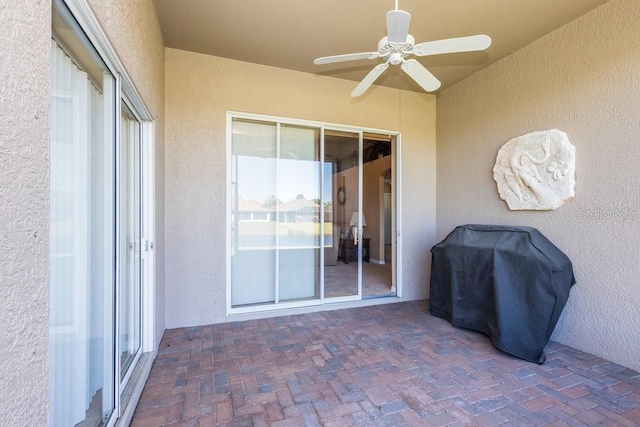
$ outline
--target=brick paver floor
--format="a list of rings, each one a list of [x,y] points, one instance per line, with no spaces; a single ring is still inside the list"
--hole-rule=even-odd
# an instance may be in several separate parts
[[[485,336],[476,332],[452,327],[448,322],[427,314],[427,301],[418,301],[170,330],[164,335],[153,367],[134,416],[132,426],[211,426],[216,424],[234,426],[390,426],[501,425],[524,426],[551,425],[586,425],[629,426],[640,425],[640,373],[552,341],[546,348],[547,360],[543,365],[532,364],[496,350]]]

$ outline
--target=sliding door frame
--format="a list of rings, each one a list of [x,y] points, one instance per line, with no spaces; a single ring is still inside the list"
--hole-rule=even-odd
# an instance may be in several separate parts
[[[155,333],[155,183],[155,124],[154,119],[134,85],[131,79],[86,0],[52,0],[52,7],[72,20],[73,31],[86,38],[87,46],[95,52],[114,78],[114,88],[104,95],[113,98],[113,111],[114,123],[110,124],[109,135],[115,134],[114,138],[105,138],[105,144],[113,143],[114,168],[113,173],[114,199],[111,207],[115,230],[113,253],[109,254],[115,261],[113,272],[114,295],[113,326],[113,348],[115,359],[114,376],[111,380],[109,392],[113,392],[114,408],[108,419],[103,420],[105,427],[117,425],[128,425],[131,419],[153,360],[153,356],[142,359],[143,354],[153,355],[157,348]],[[120,353],[119,335],[120,331],[120,294],[122,285],[120,276],[123,260],[119,253],[122,243],[119,233],[124,225],[119,213],[121,201],[120,157],[121,153],[121,102],[125,102],[139,123],[140,164],[141,172],[140,178],[141,230],[140,252],[141,264],[140,272],[141,278],[140,318],[141,322],[140,348],[125,378],[121,380],[119,359]],[[125,396],[125,386],[127,391],[136,389]],[[127,384],[135,376],[135,383]]]
[[[324,138],[325,131],[332,131],[350,133],[357,135],[358,139],[358,186],[357,203],[359,218],[358,223],[362,224],[363,196],[363,152],[364,136],[365,130],[342,125],[336,125],[324,124],[322,127],[322,134]],[[362,245],[358,245],[357,254],[358,263],[357,264],[357,293],[353,295],[330,297],[326,297],[323,291],[323,296],[322,303],[333,303],[359,301],[362,300],[362,279],[363,275],[362,254]],[[362,230],[362,225],[357,230],[358,236],[361,236]],[[324,275],[324,267],[322,270]]]
[[[356,306],[362,303],[362,246],[358,247],[358,296],[326,298],[324,294],[324,231],[320,240],[320,273],[321,287],[320,298],[311,300],[237,307],[232,307],[232,227],[233,187],[232,166],[233,158],[232,154],[233,120],[238,119],[276,123],[279,128],[283,124],[316,128],[320,130],[320,161],[324,164],[325,144],[324,137],[326,129],[353,133],[359,135],[359,188],[358,203],[361,223],[362,219],[363,199],[362,193],[363,189],[363,139],[365,133],[369,133],[385,135],[395,138],[392,155],[393,179],[392,183],[394,194],[392,209],[395,232],[393,262],[394,281],[396,285],[396,294],[392,298],[397,299],[402,297],[402,271],[401,267],[402,239],[401,178],[402,174],[401,155],[401,133],[397,131],[308,120],[234,111],[228,110],[226,114],[226,219],[226,312],[227,316],[296,308],[310,307],[338,303],[346,303]],[[320,209],[320,222],[324,225],[324,209]],[[324,187],[324,167],[321,167],[321,182]],[[324,201],[324,191],[321,191],[321,200]]]

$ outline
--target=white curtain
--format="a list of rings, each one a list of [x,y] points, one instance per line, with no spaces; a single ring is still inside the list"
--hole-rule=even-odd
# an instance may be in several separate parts
[[[86,73],[80,70],[56,43],[52,42],[51,148],[51,188],[50,267],[51,271],[50,296],[50,325],[51,343],[50,352],[52,375],[50,391],[53,396],[52,425],[74,425],[84,419],[87,406],[88,385],[86,376],[88,356],[87,306],[88,244],[86,169],[88,161],[86,145],[81,142],[88,140],[89,122],[81,116],[89,111],[90,86]]]
[[[50,254],[50,426],[72,426],[88,417],[90,406],[97,407],[96,421],[102,420],[104,405],[104,399],[100,398],[105,380],[104,368],[110,364],[105,357],[114,348],[109,344],[113,334],[105,323],[105,311],[113,308],[113,302],[108,300],[112,294],[112,278],[113,226],[106,211],[112,206],[109,149],[105,143],[104,96],[88,76],[53,39],[51,49],[51,88],[50,189],[51,193]]]

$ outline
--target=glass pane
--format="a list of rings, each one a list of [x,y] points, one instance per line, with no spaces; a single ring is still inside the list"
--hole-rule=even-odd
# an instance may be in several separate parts
[[[141,159],[140,124],[125,103],[122,101],[120,160],[120,258],[120,330],[119,334],[120,350],[120,375],[122,380],[129,370],[133,368],[132,363],[141,346],[141,255],[142,251],[141,222]]]
[[[328,131],[325,134],[325,171],[331,169],[330,177],[325,172],[325,181],[331,179],[331,185],[325,185],[325,189],[329,186],[333,191],[330,195],[325,193],[325,242],[331,241],[334,245],[325,247],[325,298],[341,297],[358,295],[358,263],[360,251],[355,238],[354,232],[358,227],[359,163],[359,135],[355,133]]]
[[[278,198],[283,202],[277,205],[278,217],[279,257],[279,301],[308,299],[320,297],[319,279],[320,275],[320,245],[321,189],[320,135],[318,129],[287,125],[281,125],[280,136],[280,153],[278,163]]]
[[[232,274],[232,289],[231,302],[234,307],[253,304],[272,303],[276,301],[276,208],[281,202],[278,196],[277,183],[277,129],[275,124],[247,121],[234,119],[232,127],[232,162],[231,166],[232,182],[232,245],[231,252]]]
[[[71,426],[81,423],[86,426],[98,426],[110,417],[114,408],[115,365],[114,354],[114,253],[115,249],[114,192],[114,105],[114,78],[101,63],[96,61],[97,55],[77,32],[71,29],[54,8],[52,20],[54,36],[65,41],[65,45],[78,47],[72,52],[67,52],[53,39],[51,43],[50,227],[50,267],[49,424],[53,426]]]
[[[368,247],[362,266],[363,275],[362,280],[362,293],[364,298],[394,295],[392,263],[393,236],[395,236],[393,216],[393,185],[392,138],[382,135],[369,134],[364,136],[362,173],[363,179],[363,212],[366,221],[362,243]]]

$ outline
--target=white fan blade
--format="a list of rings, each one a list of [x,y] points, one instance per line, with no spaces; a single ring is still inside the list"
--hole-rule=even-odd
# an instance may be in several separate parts
[[[415,45],[413,49],[413,53],[418,56],[424,56],[453,53],[476,51],[484,50],[490,46],[492,41],[490,37],[485,35],[476,35],[472,36],[446,39],[422,43]]]
[[[402,44],[406,43],[411,16],[408,12],[400,10],[393,10],[386,13],[387,25],[387,37],[389,43],[393,43]]]
[[[351,94],[352,97],[357,97],[363,94],[377,79],[389,66],[388,62],[378,65],[371,70],[365,77],[356,87]]]
[[[427,92],[431,92],[437,90],[441,84],[438,79],[415,59],[410,59],[402,62],[401,68]]]
[[[325,57],[321,57],[314,60],[314,64],[318,65],[325,64],[348,61],[366,59],[375,59],[379,57],[378,52],[362,52],[364,53],[359,53],[338,55]]]

